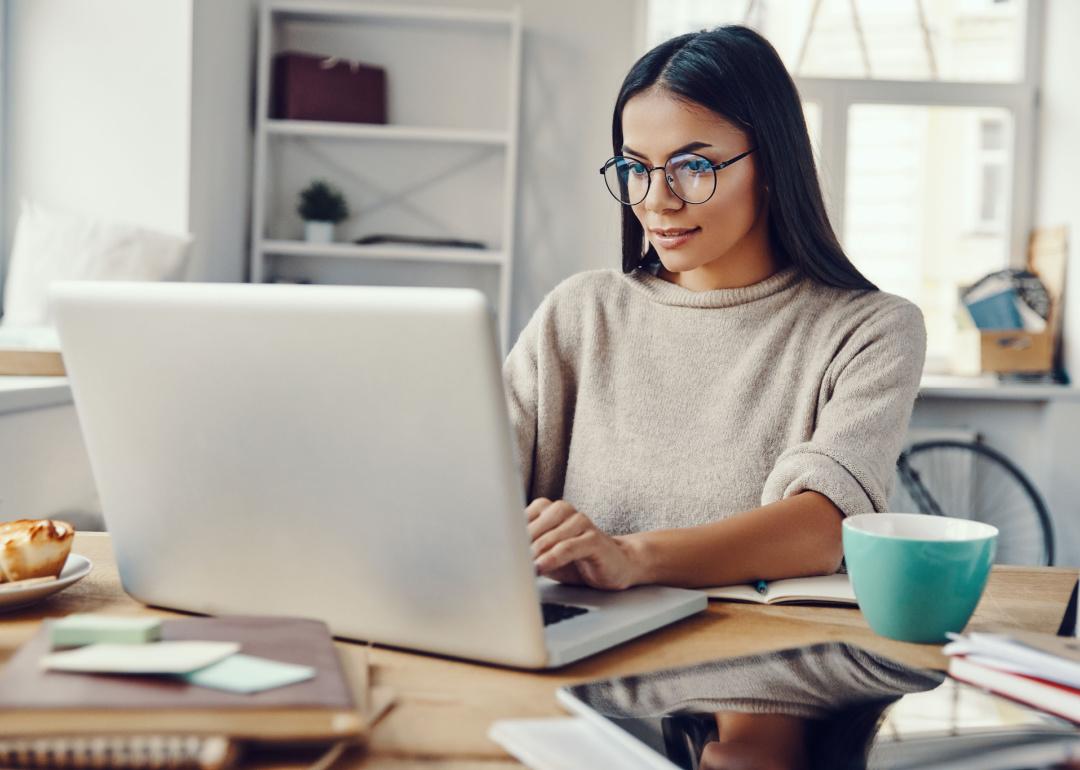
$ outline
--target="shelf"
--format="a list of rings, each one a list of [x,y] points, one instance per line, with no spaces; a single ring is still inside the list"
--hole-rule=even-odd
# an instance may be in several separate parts
[[[977,400],[1021,401],[1042,402],[1062,400],[1080,401],[1080,388],[1054,384],[1022,383],[1000,383],[995,376],[963,377],[947,375],[924,375],[921,382],[919,395],[921,399],[937,398]]]
[[[348,2],[335,1],[314,2],[290,0],[280,0],[266,4],[271,14],[283,16],[288,21],[321,22],[345,22],[365,20],[421,23],[512,26],[520,20],[519,13],[512,11],[506,12],[481,10],[380,5],[359,5]]]
[[[480,264],[505,265],[508,260],[506,252],[488,249],[413,246],[393,244],[360,245],[345,243],[333,243],[327,244],[296,241],[267,240],[260,243],[260,250],[265,255],[345,259],[378,259],[419,261],[455,262],[465,264]]]
[[[505,146],[509,145],[509,137],[505,132],[431,127],[421,127],[298,120],[269,120],[265,123],[268,134],[280,136],[414,142],[438,142]]]
[[[250,280],[258,284],[278,268],[311,283],[350,282],[370,272],[397,283],[425,283],[444,272],[447,282],[461,281],[486,291],[497,308],[503,349],[508,347],[517,200],[523,16],[520,9],[465,9],[430,0],[430,8],[387,0],[293,0],[260,0],[250,240]],[[387,107],[398,123],[394,125],[271,119],[275,54],[285,50],[312,51],[348,58],[361,53],[386,71],[391,86]],[[310,243],[289,239],[296,194],[312,179],[323,177],[353,200],[379,195],[379,205],[371,208],[363,232],[410,233],[415,229],[401,224],[419,220],[454,223],[454,227],[430,224],[425,232],[470,234],[492,248],[456,248],[403,244]],[[417,186],[409,180],[429,179],[435,165],[441,168],[440,180],[455,175],[454,184]]]

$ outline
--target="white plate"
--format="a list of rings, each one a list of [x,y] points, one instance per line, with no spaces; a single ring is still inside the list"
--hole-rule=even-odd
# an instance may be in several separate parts
[[[5,612],[30,605],[64,589],[90,574],[92,567],[91,561],[83,556],[71,552],[68,557],[59,577],[54,581],[19,587],[17,583],[0,583],[0,612]]]

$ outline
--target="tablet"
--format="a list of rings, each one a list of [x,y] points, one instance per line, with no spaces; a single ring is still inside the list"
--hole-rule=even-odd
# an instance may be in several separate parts
[[[730,768],[790,768],[794,770],[904,770],[911,768],[1002,770],[1049,767],[1080,756],[1080,730],[1069,723],[946,678],[942,672],[913,668],[861,648],[844,643],[827,643],[564,687],[557,692],[561,704],[593,725],[596,730],[633,753],[642,766],[662,770],[726,770]]]

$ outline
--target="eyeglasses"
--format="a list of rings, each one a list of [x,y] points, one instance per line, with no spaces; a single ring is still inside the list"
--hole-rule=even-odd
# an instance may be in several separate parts
[[[650,167],[636,159],[620,156],[611,157],[598,172],[604,177],[608,190],[614,198],[625,205],[636,205],[647,198],[653,172],[662,168],[666,182],[671,192],[686,203],[699,204],[707,202],[716,190],[716,171],[730,166],[753,152],[755,147],[728,160],[713,164],[709,159],[694,153],[683,153],[673,156],[661,167]]]

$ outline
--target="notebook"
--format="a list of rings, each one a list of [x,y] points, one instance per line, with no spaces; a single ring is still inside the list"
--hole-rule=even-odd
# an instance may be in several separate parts
[[[318,743],[360,739],[366,724],[357,708],[326,624],[306,619],[233,616],[167,620],[162,623],[162,640],[238,641],[244,654],[315,668],[317,676],[306,681],[253,694],[236,693],[202,687],[172,678],[141,676],[85,674],[42,670],[39,660],[50,651],[49,621],[12,657],[0,674],[0,736],[69,738],[94,735],[157,735],[220,736],[243,741],[281,743]]]
[[[839,573],[826,576],[785,579],[768,582],[765,593],[760,593],[754,585],[743,584],[703,589],[710,599],[749,602],[764,604],[821,604],[858,605],[848,574]]]
[[[1060,683],[1021,673],[1007,671],[995,666],[987,665],[961,655],[950,657],[948,672],[953,678],[982,688],[989,691],[1080,724],[1080,690]]]

